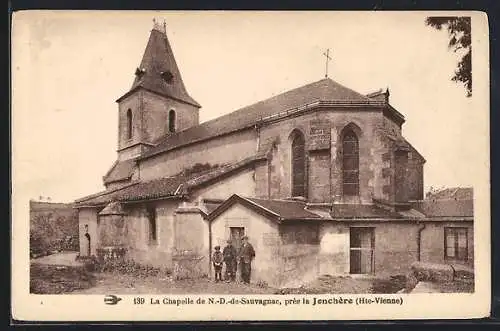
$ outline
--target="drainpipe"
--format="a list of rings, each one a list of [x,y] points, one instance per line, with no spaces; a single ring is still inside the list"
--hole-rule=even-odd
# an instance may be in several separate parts
[[[211,220],[207,219],[209,230],[209,246],[208,250],[209,254],[208,265],[209,263],[208,270],[208,277],[209,279],[212,274],[212,269],[211,271],[212,261],[212,253],[212,233],[211,224],[212,224]]]
[[[423,230],[424,230],[426,226],[425,223],[421,223],[418,221],[417,220],[417,225],[419,225],[418,231],[417,234],[417,261],[421,262],[421,234]]]

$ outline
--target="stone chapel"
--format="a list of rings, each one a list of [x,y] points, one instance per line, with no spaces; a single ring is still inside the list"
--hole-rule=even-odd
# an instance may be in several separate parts
[[[224,246],[227,239],[232,239],[238,248],[242,236],[246,234],[257,252],[251,281],[262,280],[273,286],[283,286],[322,275],[392,273],[402,272],[416,261],[441,262],[445,260],[469,265],[473,263],[473,228],[472,199],[424,201],[423,182],[424,157],[404,138],[401,130],[406,118],[391,105],[389,91],[383,90],[364,95],[327,78],[307,84],[203,123],[199,122],[200,104],[187,92],[164,26],[154,25],[141,62],[136,68],[131,89],[117,99],[119,125],[117,159],[103,178],[104,191],[79,199],[75,202],[79,217],[80,256],[106,255],[131,259],[141,263],[169,268],[184,276],[210,275],[210,257],[214,245]]]

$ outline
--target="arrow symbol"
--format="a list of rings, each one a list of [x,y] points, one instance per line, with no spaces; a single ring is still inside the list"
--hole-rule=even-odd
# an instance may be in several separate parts
[[[122,299],[114,295],[106,295],[104,299],[104,303],[110,305],[116,305],[119,301],[123,300]]]

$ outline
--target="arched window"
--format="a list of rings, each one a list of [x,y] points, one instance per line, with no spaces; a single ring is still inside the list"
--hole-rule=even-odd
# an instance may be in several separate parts
[[[176,122],[175,124],[176,118],[176,114],[174,110],[170,110],[169,113],[168,123],[169,131],[170,132],[172,133],[175,132],[176,128]]]
[[[293,134],[291,146],[292,172],[292,197],[306,197],[306,167],[305,144],[305,140],[303,134],[299,131],[295,131]]]
[[[133,135],[132,117],[132,113],[131,109],[128,109],[127,112],[127,139],[131,139]]]
[[[359,195],[359,143],[357,135],[349,128],[344,131],[342,138],[343,164],[343,194],[346,196],[355,196]]]

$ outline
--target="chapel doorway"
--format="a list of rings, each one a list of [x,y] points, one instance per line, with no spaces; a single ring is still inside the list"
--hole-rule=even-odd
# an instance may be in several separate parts
[[[92,255],[91,254],[91,236],[87,233],[85,234],[86,240],[85,250],[86,248],[86,254],[83,255],[88,256]]]
[[[369,274],[374,272],[374,250],[375,244],[374,227],[352,227],[350,230],[350,274]]]
[[[230,239],[238,254],[242,245],[242,238],[245,234],[245,230],[244,227],[230,227]]]

